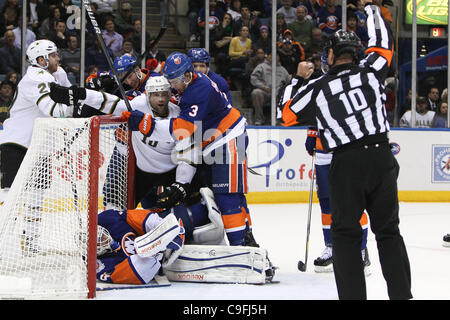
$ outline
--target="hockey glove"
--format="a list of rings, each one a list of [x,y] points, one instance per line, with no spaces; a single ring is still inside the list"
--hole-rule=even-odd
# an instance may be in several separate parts
[[[114,78],[109,75],[99,75],[101,76],[95,78],[91,78],[87,81],[86,86],[88,89],[97,90],[95,91],[103,90],[104,92],[111,93],[111,95],[116,88],[116,84]]]
[[[155,120],[150,114],[146,113],[145,114],[137,110],[130,111],[126,111],[122,112],[122,119],[127,119],[128,121],[129,129],[132,131],[139,131],[145,136],[150,136],[154,128],[155,124]]]
[[[86,99],[86,89],[79,87],[75,85],[68,87],[61,86],[55,83],[50,83],[50,93],[49,95],[51,99],[57,103],[61,103],[69,106],[73,106],[77,105],[78,101]]]
[[[307,133],[307,138],[305,143],[305,147],[309,155],[312,156],[316,147],[316,141],[318,132],[317,130],[312,128],[308,128]]]
[[[175,182],[170,186],[165,189],[162,193],[158,195],[158,198],[156,203],[156,207],[167,210],[181,203],[186,197],[188,192],[189,184],[183,184]]]

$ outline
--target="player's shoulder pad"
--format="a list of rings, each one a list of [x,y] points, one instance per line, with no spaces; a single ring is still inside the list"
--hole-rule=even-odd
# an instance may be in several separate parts
[[[27,74],[32,81],[39,82],[55,82],[55,78],[46,70],[41,68],[36,67],[32,67],[28,69]]]

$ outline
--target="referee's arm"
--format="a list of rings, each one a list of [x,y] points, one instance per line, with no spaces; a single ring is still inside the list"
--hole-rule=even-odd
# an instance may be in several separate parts
[[[365,12],[367,16],[366,24],[369,38],[368,43],[368,47],[366,50],[366,57],[360,62],[360,66],[367,67],[375,74],[379,81],[383,81],[387,75],[393,57],[394,49],[393,41],[391,33],[385,24],[378,6],[370,3],[365,4]]]

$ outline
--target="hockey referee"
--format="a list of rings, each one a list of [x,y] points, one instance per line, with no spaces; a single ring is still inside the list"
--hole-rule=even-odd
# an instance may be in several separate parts
[[[393,45],[390,33],[387,29],[378,7],[369,0],[365,0],[365,9],[369,39],[365,58],[358,63],[355,57],[361,41],[353,32],[339,30],[327,40],[322,61],[326,61],[329,69],[322,77],[307,81],[312,73],[312,63],[300,62],[299,68],[302,84],[294,97],[285,104],[282,111],[282,126],[301,125],[317,125],[325,151],[334,152],[329,174],[330,202],[332,215],[331,236],[333,247],[333,266],[339,299],[367,299],[366,286],[360,249],[363,233],[359,222],[365,208],[369,215],[371,228],[376,238],[383,275],[387,283],[389,299],[412,299],[410,265],[404,242],[399,230],[399,210],[397,190],[397,181],[399,166],[390,149],[388,137],[389,126],[385,105],[386,98],[383,84],[393,57]]]

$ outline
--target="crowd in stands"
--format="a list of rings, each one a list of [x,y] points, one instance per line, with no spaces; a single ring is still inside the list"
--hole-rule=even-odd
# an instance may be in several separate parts
[[[60,65],[67,73],[69,81],[73,84],[80,84],[80,61],[81,57],[80,44],[81,35],[79,14],[73,14],[81,8],[81,1],[71,0],[27,0],[27,19],[26,42],[27,46],[33,41],[41,39],[48,39],[54,42],[59,49]],[[0,125],[9,115],[9,110],[18,81],[21,77],[22,67],[22,52],[21,48],[22,24],[22,1],[16,0],[0,0]],[[110,55],[113,59],[125,53],[133,54],[137,59],[141,51],[142,23],[140,17],[133,17],[130,2],[115,0],[91,0],[89,3],[95,18],[101,27],[104,39]],[[86,23],[85,54],[85,80],[90,74],[109,70],[109,66],[95,34],[90,19]],[[158,50],[158,46],[155,46],[150,53],[146,66],[155,68],[160,66],[159,62],[165,61],[166,55]],[[146,47],[154,41],[149,32],[146,32]]]
[[[245,106],[254,110],[252,125],[270,124],[270,111],[272,87],[272,60],[271,0],[209,0],[209,47],[215,71],[226,79],[232,91],[240,91]],[[297,71],[299,61],[309,60],[315,64],[315,76],[321,75],[321,56],[324,40],[334,32],[342,27],[342,9],[338,0],[278,0],[276,11],[276,75],[277,83],[276,92],[289,83]],[[60,50],[61,65],[65,70],[71,83],[76,84],[80,82],[80,27],[74,11],[80,8],[81,2],[74,0],[28,0],[27,17],[26,44],[38,39],[51,39]],[[21,76],[22,58],[21,46],[22,26],[21,0],[0,0],[0,119],[1,123],[8,115],[8,106],[13,98],[16,85]],[[137,58],[141,50],[142,22],[140,17],[133,17],[130,3],[125,0],[91,0],[90,5],[93,13],[101,28],[109,54],[113,59],[127,52]],[[88,19],[85,34],[85,79],[89,74],[109,70],[109,65]],[[205,0],[189,0],[187,16],[189,23],[189,41],[199,41],[202,48],[205,44]],[[362,1],[348,0],[346,26],[360,37],[362,44],[360,52],[362,58],[368,38]],[[393,125],[395,106],[395,81],[386,84],[386,110]],[[156,45],[148,56],[146,67],[150,69],[160,68],[167,55],[160,51]],[[441,118],[446,119],[447,99],[440,91],[436,106],[428,106],[426,110]],[[389,26],[392,22],[392,16],[386,4],[393,5],[390,0],[372,0],[382,9],[382,14]],[[405,105],[398,105],[399,120],[410,108],[410,95]],[[146,31],[146,47],[155,39]],[[429,127],[442,125],[442,121],[431,121]],[[399,125],[410,125],[404,118]]]
[[[271,19],[272,13],[271,0],[209,0],[209,42],[210,54],[214,59],[216,72],[223,76],[229,83],[231,90],[241,91],[246,106],[254,110],[254,120],[252,124],[259,125],[270,124],[270,116],[271,94],[272,24]],[[298,62],[306,60],[314,63],[316,76],[321,75],[321,57],[324,41],[336,31],[342,28],[342,8],[339,0],[278,0],[276,11],[276,35],[277,93],[296,75]],[[364,7],[361,0],[348,0],[347,4],[346,25],[347,30],[356,32],[362,43],[358,57],[363,58],[368,39]],[[200,47],[205,45],[205,0],[189,0],[188,20],[189,18],[190,41],[200,41]],[[394,112],[396,103],[394,81],[390,81],[386,86],[386,107],[391,124],[394,125]],[[380,8],[381,13],[388,26],[392,26],[392,15],[388,7],[394,5],[390,0],[373,0]],[[429,110],[437,117],[446,119],[446,112],[440,111],[440,106]],[[398,109],[399,120],[408,109],[400,105]],[[439,106],[443,105],[446,110],[447,100],[440,99]],[[437,126],[434,119],[427,127]],[[409,125],[403,120],[400,125]]]

